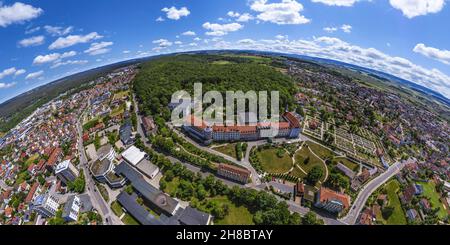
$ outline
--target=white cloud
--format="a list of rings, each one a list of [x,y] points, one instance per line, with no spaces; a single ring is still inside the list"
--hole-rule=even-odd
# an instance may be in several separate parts
[[[102,42],[98,43],[93,43],[91,44],[89,49],[88,49],[83,52],[86,53],[92,56],[97,55],[104,54],[110,51],[111,50],[106,47],[112,46],[115,43],[111,42]]]
[[[194,36],[197,34],[195,32],[191,31],[187,31],[183,33],[182,34],[182,35],[187,36]]]
[[[203,24],[203,28],[204,28],[211,31],[207,32],[206,31],[206,35],[215,36],[222,36],[226,35],[230,32],[234,32],[239,30],[243,28],[244,26],[238,23],[220,24],[207,22]]]
[[[258,19],[267,22],[275,23],[280,25],[289,24],[305,24],[311,21],[299,13],[303,10],[303,5],[295,0],[282,0],[278,3],[267,3],[267,0],[255,0],[251,3],[250,7],[253,11],[260,12],[257,16]]]
[[[245,13],[241,15],[235,20],[238,22],[248,22],[249,20],[253,20],[254,18],[251,14],[247,13]]]
[[[323,29],[323,30],[329,33],[332,33],[337,31],[339,29],[335,27],[326,27],[324,28]]]
[[[42,36],[36,36],[21,40],[20,42],[19,40],[19,46],[24,47],[34,46],[38,46],[43,44],[45,40],[45,37],[41,35]]]
[[[165,19],[160,16],[154,21],[161,22],[165,21]]]
[[[29,73],[26,77],[25,79],[28,80],[32,80],[37,79],[42,77],[44,73],[44,71],[40,70],[40,71],[32,73]]]
[[[14,67],[6,69],[1,72],[0,73],[0,79],[2,79],[7,76],[9,76],[15,74],[17,70],[15,69],[17,68]]]
[[[44,12],[41,8],[36,8],[30,5],[25,4],[18,2],[17,2],[12,5],[6,6],[7,5],[3,6],[0,4],[0,27],[6,27],[9,25],[16,23],[20,23],[36,18]]]
[[[255,43],[255,41],[251,39],[241,39],[243,40],[239,40],[238,43],[241,44],[250,45]]]
[[[63,36],[68,34],[72,32],[73,28],[72,26],[66,27],[67,28],[56,26],[45,25],[44,28],[47,32],[48,33],[53,36]]]
[[[36,32],[40,30],[41,28],[42,27],[38,26],[37,27],[29,29],[28,28],[25,32],[25,34],[31,34]]]
[[[61,62],[57,62],[53,65],[50,67],[53,69],[61,66],[70,65],[81,65],[86,64],[89,62],[86,60],[67,60],[69,61]]]
[[[450,51],[448,50],[442,50],[432,47],[428,47],[424,44],[423,43],[419,43],[414,47],[413,51],[417,53],[421,54],[427,57],[441,62],[445,64],[450,65]]]
[[[235,18],[236,18],[240,16],[240,14],[238,12],[230,11],[226,14],[230,17]]]
[[[337,27],[333,26],[323,28],[324,31],[328,33],[333,33],[339,30],[339,29],[346,33],[351,33],[352,29],[352,26],[347,24],[342,25],[341,27]]]
[[[151,43],[156,44],[158,44],[159,48],[164,48],[169,47],[173,45],[174,44],[166,39],[158,39],[160,40],[155,40]]]
[[[405,58],[399,57],[391,56],[373,48],[366,48],[351,44],[337,38],[329,37],[318,37],[311,40],[259,40],[252,44],[252,49],[264,51],[280,52],[287,53],[305,55],[336,60],[352,64],[366,67],[385,72],[413,82],[439,92],[450,99],[450,76],[437,69],[428,69],[413,63]],[[246,49],[246,44],[237,43],[232,45],[228,42],[220,41],[215,44],[212,48],[221,49]]]
[[[20,69],[16,71],[14,75],[14,76],[18,76],[26,73],[26,70],[24,69]]]
[[[419,16],[440,12],[443,8],[445,4],[445,0],[390,0],[391,6],[395,8],[402,11],[403,15],[410,19]]]
[[[0,81],[0,89],[5,89],[10,88],[15,86],[16,84],[15,82],[9,83],[1,83]]]
[[[33,64],[41,64],[53,62],[59,59],[60,58],[60,54],[58,53],[51,53],[53,54],[44,55],[40,55],[34,58]]]
[[[75,56],[77,55],[77,52],[75,51],[68,51],[70,52],[66,52],[62,54],[61,54],[60,58],[62,59]]]
[[[341,26],[341,30],[346,33],[351,33],[352,29],[352,26],[347,24],[345,24]]]
[[[34,59],[33,64],[38,65],[44,64],[46,63],[57,62],[61,60],[62,59],[74,56],[77,54],[75,51],[69,51],[71,52],[66,52],[62,54],[58,53],[54,53],[46,55],[39,55]]]
[[[279,40],[287,40],[288,39],[288,35],[279,35],[281,34],[275,36],[275,38]]]
[[[172,6],[171,8],[167,8],[167,7],[162,9],[161,11],[166,12],[167,16],[167,18],[174,20],[178,20],[182,17],[188,16],[190,13],[190,11],[185,7],[181,7],[183,8],[177,9],[177,8]]]
[[[175,41],[174,44],[177,45],[181,45],[184,43],[180,41]]]
[[[132,52],[129,50],[125,50],[121,53],[126,54],[128,54]]]
[[[359,1],[360,0],[311,0],[312,2],[317,3],[322,3],[329,6],[335,6],[346,7],[350,7],[354,5],[355,3]]]
[[[66,37],[61,37],[59,38],[49,46],[50,51],[51,50],[56,49],[60,49],[69,47],[73,46],[77,44],[90,42],[90,41],[102,38],[104,36],[99,35],[97,32],[93,32],[86,35],[70,35]]]

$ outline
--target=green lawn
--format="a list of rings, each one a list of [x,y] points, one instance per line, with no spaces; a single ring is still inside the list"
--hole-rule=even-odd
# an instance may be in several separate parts
[[[385,219],[386,224],[391,225],[403,225],[407,224],[407,222],[404,211],[403,210],[397,193],[399,190],[399,185],[398,181],[394,180],[393,180],[389,182],[388,183],[385,187],[388,196],[389,204],[390,205],[387,206],[395,208],[391,216],[386,220]]]
[[[246,207],[242,206],[237,207],[237,206],[228,199],[228,197],[224,196],[220,196],[210,199],[211,200],[215,201],[219,204],[224,205],[228,205],[229,211],[227,215],[222,219],[219,220],[217,219],[214,220],[214,224],[219,225],[253,225],[253,216]]]
[[[214,61],[213,64],[219,65],[223,65],[232,64],[232,62],[223,60],[219,60],[221,61]]]
[[[126,225],[140,225],[138,221],[133,218],[132,216],[127,213],[122,219],[122,222]]]
[[[113,99],[119,99],[125,96],[129,96],[129,92],[131,91],[127,90],[126,91],[122,91],[115,94],[114,95]]]
[[[124,113],[125,109],[125,104],[124,104],[120,106],[111,111],[110,116],[110,117],[114,117],[119,115],[123,113]]]
[[[306,174],[303,172],[297,167],[295,167],[291,173],[289,174],[291,175],[299,178],[303,178],[302,179],[306,177]]]
[[[329,159],[331,159],[335,157],[335,154],[330,150],[318,144],[314,143],[310,141],[307,141],[306,143],[313,152],[317,155],[324,160],[328,158]]]
[[[359,165],[355,163],[344,157],[337,157],[333,159],[333,163],[338,164],[336,163],[340,162],[344,165],[350,169],[351,169],[356,172],[358,171],[359,167]]]
[[[115,202],[112,202],[111,207],[112,210],[116,216],[120,217],[123,213],[122,207],[117,201],[113,201]]]
[[[232,157],[236,159],[237,159],[236,146],[237,143],[232,143],[234,144],[229,144],[222,146],[214,148],[212,149]]]
[[[314,166],[318,166],[322,168],[325,173],[325,167],[323,162],[318,158],[311,153],[311,152],[307,147],[303,146],[301,150],[296,153],[295,156],[296,164],[298,164],[301,168],[307,172],[309,172]],[[306,164],[305,160],[309,157],[309,160]]]
[[[285,173],[289,171],[292,167],[293,165],[291,157],[289,156],[287,152],[284,152],[283,157],[278,157],[277,154],[278,149],[282,149],[280,148],[270,148],[268,149],[264,149],[260,152],[257,152],[257,155],[261,162],[261,166],[263,170],[269,173]]]
[[[39,158],[39,154],[36,154],[32,156],[28,159],[27,160],[25,163],[25,166],[28,167],[37,159]]]
[[[440,200],[440,195],[436,192],[436,188],[435,184],[431,181],[427,182],[429,183],[420,182],[416,183],[423,186],[424,191],[423,195],[430,199],[430,202],[432,206],[432,208],[436,208],[439,207],[438,217],[441,219],[447,217],[447,212]]]
[[[176,193],[175,193],[178,187],[179,183],[179,178],[177,177],[173,178],[172,181],[168,182],[167,181],[166,189],[165,187],[164,192],[169,194],[170,195],[174,197]]]

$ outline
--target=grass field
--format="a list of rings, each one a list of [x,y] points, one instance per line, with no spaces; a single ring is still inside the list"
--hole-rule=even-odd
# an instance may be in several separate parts
[[[111,111],[110,116],[110,117],[114,117],[123,113],[124,113],[125,109],[125,104],[124,104],[120,106]]]
[[[311,142],[312,141],[307,141],[306,143],[312,151],[318,155],[318,156],[324,160],[328,158],[329,159],[331,159],[335,157],[335,154],[330,150],[318,144]]]
[[[227,205],[229,209],[229,211],[227,215],[222,219],[215,219],[214,222],[217,225],[253,225],[253,216],[246,207],[242,206],[237,207],[237,206],[228,199],[228,197],[224,196],[221,196],[210,199],[216,202],[220,205]]]
[[[214,61],[213,64],[219,65],[223,65],[232,64],[232,62],[223,60],[219,61]]]
[[[28,159],[27,160],[25,163],[25,166],[28,167],[37,159],[39,158],[39,154],[34,154],[36,155],[33,155]]]
[[[122,91],[115,94],[114,95],[113,99],[117,99],[121,98],[125,96],[129,96],[130,92],[129,90],[125,90],[127,91]]]
[[[180,178],[176,177],[175,178],[171,180],[173,181],[167,182],[166,188],[164,190],[165,193],[167,193],[173,197],[176,196],[176,193],[175,193],[178,187],[179,183],[179,179]]]
[[[122,222],[126,225],[140,225],[138,221],[133,218],[132,216],[127,213],[122,219]]]
[[[2,137],[6,134],[4,132],[0,132],[0,137]]]
[[[429,183],[419,182],[417,183],[423,186],[424,191],[423,195],[429,198],[433,209],[439,207],[438,217],[441,219],[446,217],[447,216],[447,212],[440,200],[440,196],[439,195],[436,191],[436,187],[434,183],[431,181],[427,182]]]
[[[261,166],[263,170],[269,173],[285,173],[289,171],[292,167],[293,165],[291,157],[289,156],[287,152],[284,152],[283,157],[281,158],[280,159],[277,155],[277,151],[282,148],[272,148],[268,149],[264,149],[260,152],[256,153],[261,162]]]
[[[115,202],[112,202],[111,207],[112,210],[117,217],[120,217],[123,213],[122,207],[117,201],[113,201]]]
[[[229,144],[222,146],[214,148],[213,149],[217,151],[232,157],[236,159],[237,159],[236,146],[237,143],[231,143],[233,144]]]
[[[404,211],[403,210],[397,193],[399,190],[399,185],[398,181],[394,180],[391,180],[385,187],[387,193],[389,201],[389,207],[393,207],[395,209],[394,210],[391,216],[386,220],[385,221],[386,224],[391,225],[403,225],[407,224],[407,222]]]
[[[295,157],[296,162],[301,168],[307,172],[309,172],[314,166],[318,166],[322,168],[323,169],[324,168],[324,164],[320,159],[313,155],[309,149],[307,147],[303,146],[301,150],[296,153],[294,157]],[[305,161],[309,156],[309,160],[306,164]]]
[[[333,163],[334,163],[338,164],[336,163],[340,162],[344,165],[350,169],[351,169],[356,172],[357,172],[360,166],[357,164],[351,161],[344,157],[338,157],[333,159]]]
[[[291,175],[299,178],[303,178],[302,179],[306,177],[307,175],[303,172],[296,166],[295,166],[293,170],[290,174]]]

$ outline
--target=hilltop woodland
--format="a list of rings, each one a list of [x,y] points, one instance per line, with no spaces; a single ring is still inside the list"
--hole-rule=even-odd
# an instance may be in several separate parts
[[[193,96],[194,83],[203,83],[203,93],[213,90],[221,92],[224,99],[226,91],[241,91],[246,92],[252,90],[257,91],[267,91],[269,96],[269,106],[270,104],[270,91],[280,91],[280,110],[283,111],[286,105],[290,108],[294,108],[293,96],[297,90],[291,78],[277,70],[283,67],[283,63],[278,60],[266,58],[260,58],[256,56],[238,56],[204,55],[177,55],[179,56],[166,57],[149,62],[141,66],[141,70],[135,79],[134,89],[141,103],[144,114],[149,115],[160,115],[167,120],[170,118],[170,112],[167,106],[170,102],[173,93],[180,90],[185,90]]]

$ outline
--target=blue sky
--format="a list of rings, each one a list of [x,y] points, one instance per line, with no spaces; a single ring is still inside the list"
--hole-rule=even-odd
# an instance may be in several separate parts
[[[19,94],[59,78],[94,67],[132,58],[171,52],[207,49],[250,49],[302,54],[334,59],[384,71],[430,88],[450,98],[450,31],[447,23],[450,18],[449,1],[445,0],[213,0],[150,0],[94,0],[64,0],[0,1],[0,103]]]

